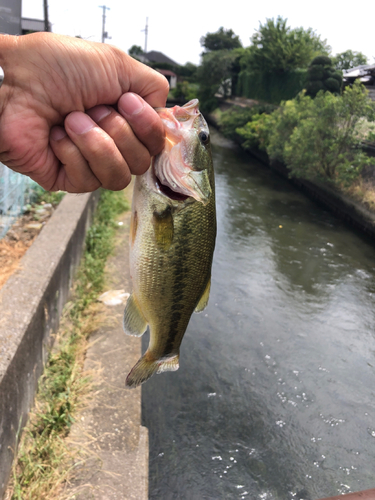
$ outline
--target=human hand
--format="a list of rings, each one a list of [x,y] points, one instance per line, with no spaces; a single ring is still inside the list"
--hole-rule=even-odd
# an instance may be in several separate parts
[[[109,45],[84,41],[80,39],[45,33],[37,33],[20,37],[0,36],[0,65],[4,68],[5,78],[0,91],[0,161],[16,171],[28,175],[47,190],[63,190],[76,193],[93,191],[101,186],[114,190],[123,189],[130,181],[131,174],[143,174],[150,165],[150,157],[160,152],[164,144],[164,127],[158,115],[152,108],[164,106],[169,88],[168,82],[163,76],[135,60],[120,50]]]

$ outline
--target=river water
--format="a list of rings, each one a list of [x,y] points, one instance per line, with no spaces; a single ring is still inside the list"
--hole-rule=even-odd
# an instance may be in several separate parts
[[[375,487],[375,256],[373,244],[350,230],[341,222],[306,198],[285,180],[253,160],[220,141],[215,133],[213,150],[216,175],[218,233],[209,306],[203,313],[193,315],[182,344],[179,371],[155,376],[142,387],[143,421],[150,433],[150,500],[252,499],[308,500]],[[147,348],[148,336],[144,336],[143,348]]]

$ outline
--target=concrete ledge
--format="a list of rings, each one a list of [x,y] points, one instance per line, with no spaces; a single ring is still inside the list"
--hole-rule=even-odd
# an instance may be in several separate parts
[[[87,229],[91,222],[100,194],[96,192],[91,194],[79,195],[66,195],[53,215],[21,261],[21,267],[8,281],[0,292],[0,499],[4,494],[20,432],[27,421],[27,416],[33,402],[39,378],[43,370],[43,366],[53,341],[52,333],[56,332],[63,307],[67,300],[74,275],[81,258]]]

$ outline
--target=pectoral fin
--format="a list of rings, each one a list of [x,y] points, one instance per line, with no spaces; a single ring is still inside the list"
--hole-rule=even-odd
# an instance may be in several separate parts
[[[147,322],[137,304],[134,298],[133,294],[131,294],[127,301],[124,313],[124,317],[123,324],[124,330],[128,335],[137,336],[141,336],[146,331],[147,327]]]
[[[195,310],[196,313],[202,312],[206,307],[208,303],[210,291],[211,283],[211,278],[210,278],[203,293]]]
[[[174,230],[173,217],[169,206],[164,212],[160,213],[155,211],[153,214],[153,219],[155,239],[157,245],[160,249],[164,250],[168,250],[173,240]]]

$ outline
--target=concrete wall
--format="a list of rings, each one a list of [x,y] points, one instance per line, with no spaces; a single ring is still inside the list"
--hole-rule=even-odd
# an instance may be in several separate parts
[[[27,420],[28,413],[32,405],[40,376],[50,348],[53,342],[53,333],[57,331],[62,310],[67,300],[74,275],[82,255],[86,233],[92,219],[99,197],[99,191],[92,194],[80,195],[66,195],[53,215],[21,261],[20,268],[8,281],[0,291],[0,498],[2,498],[9,476],[14,455],[21,431]]]

